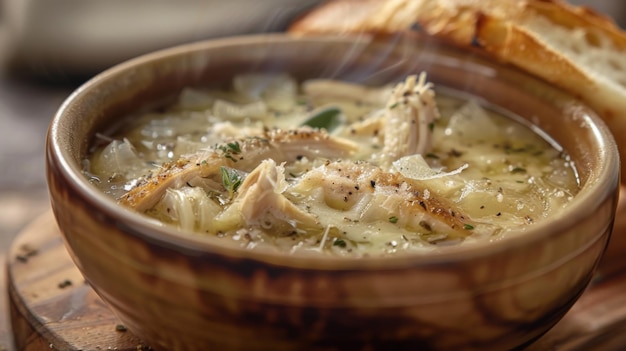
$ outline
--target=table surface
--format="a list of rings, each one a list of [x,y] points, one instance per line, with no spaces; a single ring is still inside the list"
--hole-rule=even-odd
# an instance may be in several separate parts
[[[50,120],[64,99],[79,85],[80,81],[55,77],[55,83],[12,76],[5,70],[0,70],[0,263],[4,266],[6,252],[15,236],[33,220],[49,210],[49,201],[45,183],[44,144],[46,131]],[[586,292],[562,322],[543,339],[549,341],[531,346],[530,350],[621,350],[626,344],[626,293],[623,299],[615,294],[615,281],[626,290],[626,260],[622,257],[626,249],[626,216],[620,214],[611,244],[598,273],[593,288]],[[5,289],[6,283],[6,270],[0,267],[0,351],[14,351],[10,324],[8,318],[8,303]],[[5,66],[2,51],[6,36],[0,21],[0,66]],[[619,213],[626,212],[626,201],[621,201]]]

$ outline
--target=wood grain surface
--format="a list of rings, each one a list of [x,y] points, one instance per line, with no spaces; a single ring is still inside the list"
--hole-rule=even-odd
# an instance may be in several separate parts
[[[151,349],[125,328],[86,282],[72,261],[64,246],[51,212],[47,212],[32,223],[18,235],[9,252],[7,268],[11,318],[17,350],[33,351],[45,349],[66,350],[113,350],[126,351]],[[624,236],[626,229],[626,204],[622,195],[619,206],[613,237],[592,284],[570,311],[554,328],[525,350],[531,351],[560,350],[586,350],[610,351],[624,350],[626,346],[626,240]]]
[[[132,351],[149,350],[147,346],[125,329],[114,315],[85,281],[79,271],[74,265],[64,246],[52,214],[49,212],[37,219],[18,236],[9,252],[8,263],[8,283],[11,320],[17,350],[31,351],[51,349],[56,350],[104,350]]]

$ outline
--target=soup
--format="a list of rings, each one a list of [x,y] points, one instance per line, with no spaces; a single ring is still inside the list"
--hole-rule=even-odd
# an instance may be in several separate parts
[[[84,171],[91,182],[123,205],[178,228],[187,235],[211,235],[248,249],[263,248],[291,253],[315,252],[351,256],[384,255],[410,251],[422,252],[485,240],[502,240],[512,231],[519,231],[561,210],[576,195],[578,184],[575,167],[561,148],[541,133],[512,116],[468,96],[436,88],[421,74],[387,86],[368,86],[322,79],[299,82],[287,74],[248,74],[235,77],[229,90],[186,88],[169,107],[132,116],[123,127],[109,134],[98,134]]]

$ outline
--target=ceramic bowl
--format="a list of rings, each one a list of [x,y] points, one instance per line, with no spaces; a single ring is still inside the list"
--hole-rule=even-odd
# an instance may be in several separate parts
[[[534,341],[558,321],[584,291],[609,241],[618,193],[618,153],[610,132],[594,113],[577,100],[543,82],[465,50],[456,49],[423,37],[388,38],[384,41],[367,38],[296,37],[278,34],[219,39],[191,44],[143,56],[107,70],[77,89],[64,103],[51,123],[47,143],[47,171],[52,207],[69,252],[87,280],[127,328],[158,350],[507,350]],[[91,185],[80,171],[94,134],[119,123],[122,117],[165,98],[187,86],[210,85],[227,81],[233,74],[258,70],[288,72],[299,78],[328,77],[378,84],[426,69],[435,85],[464,91],[526,118],[564,147],[578,167],[581,190],[566,210],[503,240],[456,247],[423,255],[353,259],[334,257],[302,257],[226,247],[216,238],[186,235],[121,206]]]

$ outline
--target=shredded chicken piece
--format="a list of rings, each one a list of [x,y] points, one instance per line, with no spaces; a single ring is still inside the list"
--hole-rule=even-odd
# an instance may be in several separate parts
[[[279,227],[287,227],[289,232],[300,228],[314,228],[319,227],[315,217],[297,207],[282,194],[287,185],[285,180],[284,167],[277,165],[274,160],[269,159],[264,161],[247,176],[239,188],[237,197],[225,211],[216,218],[216,227],[222,231],[244,227],[261,227],[265,229],[273,228],[274,233],[284,233],[286,230],[275,230]],[[229,228],[225,223],[232,223],[233,227]]]
[[[297,183],[287,190],[292,201],[307,203],[314,197],[321,197],[324,204],[332,209],[342,211],[344,215],[331,218],[319,215],[322,226],[330,225],[341,228],[342,224],[333,222],[337,217],[343,222],[345,218],[363,223],[386,222],[391,218],[396,225],[416,232],[445,234],[446,239],[460,239],[475,233],[488,235],[493,234],[499,229],[495,226],[476,222],[467,217],[451,202],[436,197],[420,182],[403,176],[398,172],[391,173],[369,163],[363,162],[337,162],[328,163],[310,171]],[[315,214],[316,206],[312,206],[311,211]]]
[[[381,165],[388,167],[394,161],[404,156],[415,154],[425,154],[432,146],[432,130],[434,121],[440,116],[436,103],[432,83],[426,81],[426,75],[423,71],[418,77],[414,75],[408,76],[405,81],[396,85],[391,96],[386,105],[387,116],[384,128],[384,144],[381,156]]]
[[[315,158],[321,157],[331,159],[347,157],[357,149],[357,145],[350,141],[332,136],[321,130],[317,130],[306,127],[289,130],[274,129],[265,132],[264,137],[253,137],[218,145],[207,150],[194,157],[188,157],[166,164],[155,174],[150,174],[133,188],[119,199],[120,204],[142,211],[152,208],[161,198],[167,188],[179,188],[196,177],[209,178],[219,176],[221,167],[231,167],[243,172],[250,172],[264,160],[272,159],[278,162],[292,162],[302,157]]]

